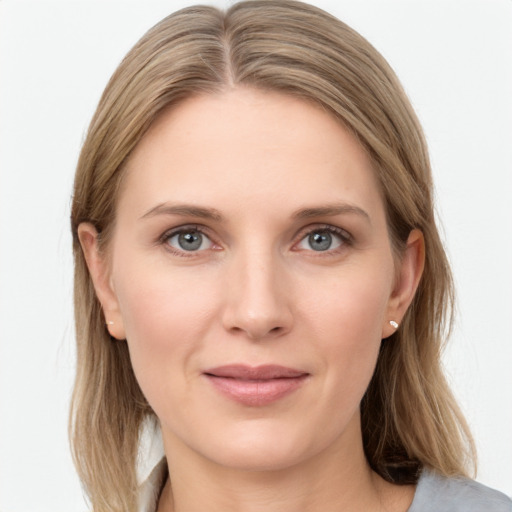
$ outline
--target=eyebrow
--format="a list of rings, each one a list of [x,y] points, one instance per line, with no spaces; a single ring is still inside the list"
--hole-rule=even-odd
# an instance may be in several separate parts
[[[305,208],[298,210],[291,216],[296,219],[307,219],[316,217],[333,216],[345,214],[354,214],[362,217],[371,224],[370,215],[363,209],[357,206],[346,203],[335,204],[317,207]]]
[[[161,203],[148,211],[140,217],[141,221],[143,219],[151,218],[158,215],[177,215],[194,217],[216,221],[222,221],[222,216],[219,211],[213,208],[200,207],[198,206],[183,204],[179,204],[175,205],[167,203]]]
[[[158,215],[177,215],[195,217],[219,222],[223,220],[221,213],[217,209],[185,204],[178,204],[162,203],[149,210],[139,218],[140,220],[154,217]],[[292,215],[292,219],[307,219],[317,217],[326,217],[347,214],[354,214],[363,217],[371,224],[371,220],[369,214],[360,207],[345,203],[315,207],[303,208],[295,211]]]

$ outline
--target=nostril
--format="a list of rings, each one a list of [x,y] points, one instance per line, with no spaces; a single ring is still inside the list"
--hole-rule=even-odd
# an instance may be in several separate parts
[[[260,290],[258,293],[248,291],[242,296],[235,294],[226,303],[222,312],[222,321],[223,327],[233,335],[239,336],[243,333],[248,338],[254,340],[263,339],[268,337],[275,338],[283,335],[289,331],[293,322],[292,313],[286,302],[277,302],[275,294],[266,293],[264,295]]]
[[[234,334],[239,335],[243,333],[253,340],[258,340],[266,338],[273,338],[279,336],[285,332],[285,328],[282,326],[278,326],[271,328],[269,328],[263,325],[249,325],[245,327],[234,326],[229,330]]]

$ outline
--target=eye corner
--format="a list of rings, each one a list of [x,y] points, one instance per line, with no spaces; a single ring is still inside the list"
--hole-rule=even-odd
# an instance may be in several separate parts
[[[183,225],[166,230],[159,238],[157,242],[172,254],[181,257],[197,257],[210,250],[217,251],[222,247],[214,241],[212,236],[202,227],[197,225]]]
[[[337,254],[348,246],[353,245],[353,237],[345,230],[336,226],[324,224],[320,225],[309,226],[301,230],[297,236],[298,240],[293,244],[292,249],[295,252],[303,251],[318,255],[328,255]]]

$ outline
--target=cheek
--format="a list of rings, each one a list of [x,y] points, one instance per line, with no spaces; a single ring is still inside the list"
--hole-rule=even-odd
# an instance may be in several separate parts
[[[154,266],[148,271],[146,265],[140,268],[131,266],[128,273],[126,267],[118,275],[130,276],[130,280],[121,279],[115,285],[123,320],[132,363],[136,376],[143,391],[149,400],[154,393],[165,395],[165,389],[169,386],[177,385],[174,378],[185,369],[193,366],[188,363],[201,348],[204,339],[214,317],[215,295],[211,282],[202,278],[200,294],[197,287],[200,276],[192,278],[189,273],[160,271]]]
[[[322,283],[305,283],[303,295],[306,299],[302,309],[302,315],[316,325],[316,329],[324,334],[320,339],[330,340],[337,346],[348,344],[352,345],[355,349],[364,347],[368,342],[375,341],[380,342],[383,322],[386,314],[393,276],[392,267],[388,265],[390,271],[375,271],[370,265],[356,269],[354,268],[345,269],[337,276],[328,278]]]
[[[373,374],[381,343],[382,327],[386,317],[387,304],[391,286],[392,273],[352,272],[340,277],[325,293],[318,293],[312,296],[305,309],[310,313],[302,315],[311,323],[309,329],[315,332],[319,351],[321,355],[326,377],[325,386],[328,391],[325,396],[335,400],[341,410],[346,407],[356,409],[366,389]]]

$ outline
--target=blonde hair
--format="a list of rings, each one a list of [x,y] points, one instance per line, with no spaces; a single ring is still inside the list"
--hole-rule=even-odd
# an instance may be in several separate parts
[[[126,343],[110,341],[77,235],[80,222],[92,222],[100,234],[101,247],[107,247],[115,216],[117,198],[123,176],[123,164],[153,121],[165,109],[193,95],[220,91],[237,84],[290,94],[321,105],[357,137],[370,156],[382,189],[392,244],[398,257],[411,230],[418,227],[424,234],[426,249],[425,269],[416,296],[396,333],[382,345],[374,377],[361,404],[363,440],[366,456],[373,469],[390,482],[415,483],[422,467],[430,467],[445,475],[465,475],[475,458],[471,435],[446,382],[440,362],[441,349],[450,329],[453,300],[453,288],[450,270],[434,219],[431,173],[427,149],[419,122],[396,76],[384,59],[365,39],[337,19],[315,7],[289,0],[259,0],[236,3],[225,13],[211,7],[189,7],[167,17],[146,33],[120,64],[106,88],[91,123],[77,166],[72,211],[72,229],[74,238],[77,369],[70,424],[75,463],[95,511],[136,511],[137,487],[135,467],[140,425],[145,417],[154,414],[139,387],[132,370]]]

